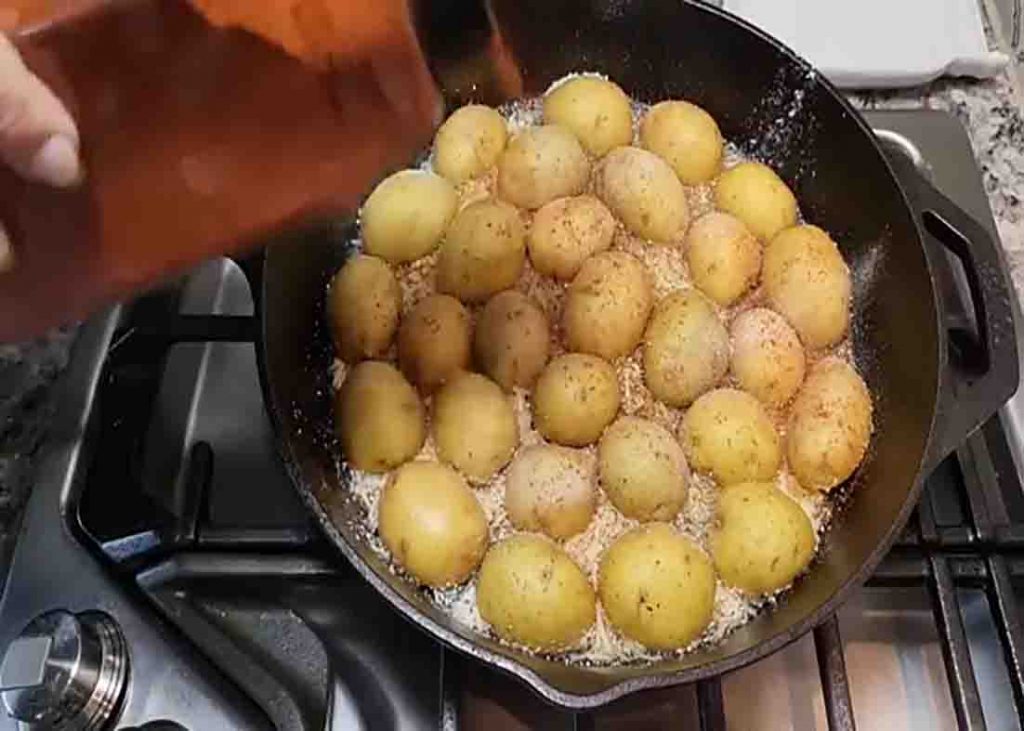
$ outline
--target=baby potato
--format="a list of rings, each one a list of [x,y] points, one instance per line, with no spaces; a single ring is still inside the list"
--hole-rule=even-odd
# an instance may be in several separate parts
[[[536,209],[557,198],[576,195],[582,192],[589,178],[590,164],[585,152],[571,131],[552,124],[527,128],[512,138],[498,162],[497,188],[499,197],[522,208]]]
[[[434,139],[433,166],[437,173],[455,184],[477,177],[494,165],[505,148],[507,140],[507,129],[505,120],[495,109],[483,105],[471,104],[457,109],[439,128]]]
[[[548,440],[567,446],[584,446],[596,441],[605,427],[614,419],[620,405],[620,394],[615,369],[607,362],[593,355],[570,353],[554,359],[543,370],[535,383],[532,400],[535,427]]]
[[[391,268],[382,259],[364,255],[355,255],[349,259],[335,275],[330,283],[327,300],[327,315],[336,351],[341,359],[349,363],[354,363],[364,359],[380,357],[388,350],[397,327],[402,295],[401,288]]]
[[[513,206],[501,201],[488,199],[470,204],[456,215],[441,246],[436,269],[436,286],[439,291],[456,297],[466,303],[482,302],[494,294],[512,286],[520,275],[525,259],[525,231],[518,212]]]
[[[600,162],[595,179],[595,190],[598,196],[631,233],[657,243],[670,243],[678,241],[684,233],[689,222],[689,210],[684,188],[671,167],[654,153],[636,147],[620,147],[609,152]]]
[[[425,409],[415,390],[395,367],[387,363],[376,361],[363,361],[350,370],[335,397],[336,427],[345,458],[352,467],[366,472],[384,473],[414,457],[422,447],[426,434]]]
[[[360,222],[365,253],[382,258],[393,264],[416,260],[432,251],[443,235],[456,210],[456,193],[451,183],[439,176],[429,172],[417,170],[404,170],[390,176],[378,185],[364,203],[360,215]]]
[[[729,344],[728,335],[710,302],[696,290],[672,292],[658,303],[645,332],[643,360],[645,383],[656,398],[669,406],[678,407],[686,406],[701,394],[715,386],[726,373],[729,361]]]
[[[797,334],[781,315],[767,308],[755,308],[741,313],[733,320],[730,330],[732,345],[731,373],[742,388],[770,406],[779,407],[788,402],[797,391],[803,381],[805,370],[805,354]]]
[[[458,300],[450,296],[434,294],[426,297],[415,304],[402,320],[398,335],[398,359],[399,367],[410,381],[424,392],[431,393],[457,373],[468,368],[470,360],[471,323],[468,311]]]
[[[793,401],[787,435],[787,455],[790,468],[801,485],[806,488],[827,491],[849,478],[864,457],[872,430],[872,402],[867,386],[853,367],[845,361],[834,357],[826,357],[812,367],[803,386]]]
[[[615,218],[602,202],[589,194],[574,197],[558,198],[540,208],[534,216],[527,241],[530,259],[535,269],[542,274],[566,281],[574,277],[585,260],[596,253],[607,250],[611,245],[616,226]]]
[[[568,346],[572,350],[597,355],[609,360],[631,353],[639,343],[653,304],[652,288],[647,271],[641,262],[633,256],[623,252],[611,251],[598,254],[585,261],[569,288],[563,311],[563,325]]]
[[[808,348],[822,348],[838,343],[846,334],[850,318],[851,282],[849,270],[834,241],[820,228],[808,224],[787,229],[773,238],[765,250],[763,280],[769,303],[790,322]]]
[[[792,192],[771,168],[759,162],[743,162],[722,173],[715,187],[715,201],[716,207],[733,215],[742,221],[753,234],[763,241],[768,241],[780,231],[797,223],[797,202]]]
[[[667,161],[682,182],[689,185],[694,185],[712,180],[718,173],[722,161],[724,140],[714,118],[700,107],[687,101],[675,100],[661,102],[653,106],[643,118],[640,129],[641,146]]]
[[[757,281],[761,266],[761,245],[740,220],[729,214],[715,211],[708,213],[695,221],[690,227],[686,236],[686,254],[691,276],[695,285],[706,295],[719,305],[729,306],[751,288]]]
[[[440,458],[457,469],[473,482],[485,482],[511,459],[519,441],[518,424],[510,399],[496,384],[479,374],[461,373],[448,382],[434,397],[432,422],[434,442]]]
[[[772,483],[747,482],[729,486],[722,490],[719,501],[718,524],[710,534],[710,548],[715,567],[725,583],[755,595],[771,593],[788,586],[810,563],[815,547],[815,534],[809,518],[801,507]]]
[[[698,545],[663,522],[638,527],[619,537],[605,552],[600,561],[598,590],[602,605],[610,622],[619,632],[654,650],[672,650],[684,647],[699,637],[712,619],[716,586],[711,562]]]
[[[430,461],[416,461],[401,466],[383,487],[378,507],[379,533],[395,561],[420,583],[435,587],[444,587],[464,582],[478,566],[488,545],[489,528],[486,517],[479,503],[463,479],[452,468]]]
[[[564,650],[576,644],[596,620],[596,598],[592,587],[581,569],[556,545],[546,538],[529,534],[518,534],[493,545],[485,556],[477,578],[476,601],[481,616],[501,638],[540,651]]]
[[[678,513],[685,502],[689,472],[683,451],[673,435],[663,427],[649,420],[624,415],[605,430],[599,444],[599,459],[601,484],[613,505],[625,516],[643,521],[671,521]]]
[[[475,331],[474,350],[476,361],[482,372],[507,390],[517,387],[531,387],[548,359],[550,340],[548,323],[544,312],[525,295],[515,290],[507,290],[496,295],[489,300],[479,315]]]
[[[557,540],[568,538],[585,530],[591,521],[597,503],[592,473],[583,454],[573,449],[551,445],[535,445],[521,450],[512,462],[506,477],[505,507],[510,523],[520,530],[542,532]]]
[[[680,438],[690,464],[696,470],[710,472],[720,485],[726,485],[740,482],[769,480],[774,476],[780,465],[782,453],[778,434],[760,402],[751,395],[736,389],[722,388],[708,392],[695,401],[683,417]]]
[[[543,118],[545,123],[559,125],[571,131],[590,154],[599,157],[615,147],[631,144],[632,136],[632,117],[630,100],[619,86],[611,81],[595,77],[577,77],[560,84],[543,98]]]

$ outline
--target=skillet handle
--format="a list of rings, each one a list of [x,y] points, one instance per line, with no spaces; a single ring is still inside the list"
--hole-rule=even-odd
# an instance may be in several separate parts
[[[926,471],[933,469],[1014,394],[1019,382],[1019,362],[1014,330],[1013,285],[1008,279],[998,240],[989,231],[936,188],[904,158],[894,163],[911,174],[900,175],[925,235],[924,249],[935,285],[940,315],[940,383],[933,426],[925,461]],[[962,305],[956,287],[943,287],[941,276],[951,283],[953,268],[945,252],[953,254],[961,265],[970,300]],[[963,306],[969,307],[974,321],[963,311]]]

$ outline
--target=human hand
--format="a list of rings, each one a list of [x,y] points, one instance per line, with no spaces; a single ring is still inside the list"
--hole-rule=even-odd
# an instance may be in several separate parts
[[[7,38],[0,34],[0,159],[26,179],[59,187],[73,186],[81,180],[82,174],[78,153],[79,145],[78,133],[73,119],[60,101],[23,63],[18,52]],[[10,268],[14,261],[9,238],[0,225],[0,272]]]

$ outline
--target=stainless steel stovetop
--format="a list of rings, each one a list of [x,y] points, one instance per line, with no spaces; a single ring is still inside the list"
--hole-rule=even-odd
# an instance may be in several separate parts
[[[853,718],[863,728],[1019,728],[1024,701],[1021,624],[1015,582],[1024,576],[1024,492],[1021,488],[1024,422],[1021,394],[935,471],[912,525],[871,582],[824,628],[751,667],[690,687],[646,692],[584,714],[553,708],[512,680],[443,648],[403,620],[318,538],[276,457],[260,394],[253,347],[253,304],[246,278],[236,263],[221,259],[204,265],[184,282],[98,316],[83,327],[65,377],[61,407],[27,509],[0,608],[0,648],[5,648],[37,616],[62,629],[61,645],[20,644],[0,672],[4,703],[23,712],[38,711],[39,656],[59,650],[95,659],[106,694],[89,699],[96,719],[113,707],[115,728],[185,729],[514,728],[849,728]],[[942,190],[994,233],[995,229],[968,139],[957,121],[939,112],[869,112],[868,119],[888,148],[910,155]],[[0,730],[18,726],[0,711]]]

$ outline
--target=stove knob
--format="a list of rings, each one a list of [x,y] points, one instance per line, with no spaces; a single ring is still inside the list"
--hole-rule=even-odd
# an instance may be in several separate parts
[[[89,731],[103,727],[116,713],[124,693],[128,669],[128,656],[123,637],[114,620],[107,615],[95,612],[78,614],[57,610],[40,615],[24,628],[20,636],[9,645],[0,668],[0,690],[8,715],[26,724],[30,730],[56,728]]]

